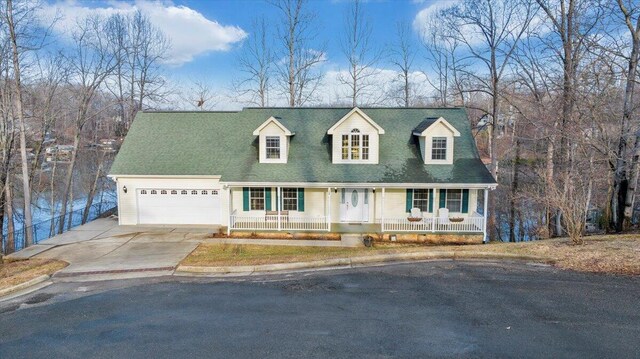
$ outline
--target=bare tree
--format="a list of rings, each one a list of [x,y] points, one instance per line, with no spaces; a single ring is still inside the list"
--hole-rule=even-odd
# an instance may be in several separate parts
[[[529,25],[535,13],[535,8],[530,5],[519,0],[504,0],[499,2],[467,0],[442,11],[441,17],[450,36],[463,45],[468,53],[467,60],[476,62],[483,67],[485,71],[479,72],[472,67],[464,71],[478,85],[470,91],[477,91],[487,94],[491,99],[491,104],[488,112],[490,116],[489,137],[489,153],[491,160],[491,174],[497,179],[497,164],[496,131],[501,113],[500,106],[500,83],[511,61],[518,44]],[[490,213],[489,224],[492,228],[496,228],[495,206],[495,197],[490,196]]]
[[[272,44],[269,38],[268,28],[264,18],[253,21],[251,34],[246,42],[238,59],[239,70],[244,74],[244,78],[233,84],[234,89],[236,94],[241,97],[249,96],[249,102],[260,107],[264,107],[269,105],[269,92],[272,86],[271,82],[273,67],[273,63],[275,59],[272,50]]]
[[[210,110],[214,109],[218,102],[216,100],[216,94],[208,81],[202,80],[192,80],[190,86],[185,90],[183,90],[180,96],[185,103],[189,104],[187,108],[193,108],[202,111]]]
[[[344,37],[341,42],[342,50],[347,59],[349,66],[346,74],[340,73],[338,79],[340,83],[349,87],[349,97],[351,101],[351,106],[355,107],[362,104],[363,101],[371,100],[372,93],[370,89],[376,85],[372,80],[379,72],[375,67],[381,56],[381,52],[373,46],[371,41],[372,27],[363,10],[361,1],[355,0],[351,5],[345,19],[345,26]]]
[[[122,136],[126,133],[137,112],[153,103],[162,102],[166,95],[166,81],[160,69],[160,65],[171,45],[164,33],[150,22],[149,18],[139,11],[131,15],[114,14],[106,20],[105,33],[115,58],[115,68],[112,75],[113,79],[106,82],[110,91],[117,99],[124,128],[119,128],[118,132]]]
[[[395,96],[400,104],[405,107],[410,107],[414,93],[414,89],[411,79],[412,71],[414,70],[413,66],[417,52],[415,47],[411,38],[412,31],[408,24],[400,22],[396,24],[396,41],[391,50],[391,62],[399,70],[398,78],[400,85],[400,95]]]
[[[16,30],[16,23],[14,20],[14,10],[12,0],[7,0],[5,13],[7,26],[9,30],[12,53],[13,77],[15,111],[18,119],[20,148],[22,175],[22,182],[24,205],[24,214],[25,246],[30,246],[33,242],[31,203],[31,189],[29,179],[29,170],[27,153],[26,148],[26,137],[25,116],[23,106],[23,92],[21,78],[21,68],[20,57],[21,49],[18,45],[18,33]],[[23,21],[33,10],[31,9],[24,9],[21,15]]]
[[[296,107],[303,106],[312,99],[322,79],[322,74],[315,68],[324,61],[324,46],[313,48],[317,34],[315,24],[315,14],[308,12],[305,8],[306,0],[275,0],[271,3],[280,11],[281,21],[278,30],[278,37],[283,42],[275,45],[282,49],[277,53],[283,57],[282,64],[278,66],[278,82],[286,96],[290,107]],[[280,60],[275,63],[280,64]]]
[[[612,216],[611,221],[614,228],[619,231],[630,226],[633,213],[634,198],[638,181],[638,161],[640,157],[640,126],[632,126],[632,118],[637,106],[634,101],[635,86],[637,79],[638,62],[640,57],[640,15],[638,6],[631,1],[616,0],[618,9],[625,26],[629,32],[631,42],[629,54],[625,58],[627,65],[622,114],[620,122],[620,134],[617,148],[614,175],[614,184],[611,199]],[[635,142],[631,152],[631,160],[628,164],[629,150],[629,143],[635,131]]]
[[[454,105],[463,106],[465,102],[463,94],[462,85],[459,76],[459,62],[457,54],[460,44],[456,38],[448,35],[446,28],[442,26],[437,16],[433,16],[427,21],[430,22],[422,28],[421,38],[422,44],[427,53],[426,57],[436,75],[436,80],[432,79],[425,74],[426,80],[433,89],[435,93],[434,100],[436,104],[446,107],[450,105]]]
[[[562,79],[560,88],[561,96],[561,111],[554,125],[557,130],[557,135],[553,134],[548,142],[547,154],[549,159],[555,159],[548,163],[547,186],[556,180],[563,180],[571,176],[556,176],[554,172],[558,166],[563,172],[572,168],[569,153],[569,140],[571,136],[570,127],[575,123],[575,106],[577,74],[581,58],[586,51],[590,41],[596,41],[592,38],[595,29],[600,22],[603,8],[599,1],[575,0],[535,0],[547,18],[552,37],[547,36],[544,40],[559,60],[562,67]],[[555,217],[555,231],[558,236],[562,233],[562,212],[559,207]],[[559,155],[555,155],[555,145],[558,135],[560,139],[560,148]]]
[[[60,222],[58,228],[60,234],[64,229],[67,207],[70,202],[73,208],[73,196],[72,187],[74,170],[81,140],[81,134],[84,127],[87,123],[100,109],[96,110],[92,109],[91,105],[100,87],[115,68],[117,60],[110,45],[102,35],[106,30],[104,21],[97,17],[88,17],[77,24],[76,30],[73,35],[73,53],[67,58],[70,65],[70,79],[75,82],[71,84],[74,88],[74,98],[76,108],[74,118],[74,135],[73,150],[66,174],[64,195],[62,199]],[[92,198],[87,198],[87,206],[91,205]],[[71,215],[68,216],[69,227],[71,223]]]

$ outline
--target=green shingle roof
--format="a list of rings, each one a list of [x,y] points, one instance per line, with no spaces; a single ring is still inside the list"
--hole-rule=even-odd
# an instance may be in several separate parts
[[[331,160],[331,138],[326,131],[351,110],[350,108],[247,108],[237,112],[146,112],[138,114],[111,168],[110,175],[219,175],[224,182],[262,182],[377,183],[468,183],[491,184],[496,182],[479,158],[465,110],[460,108],[360,108],[387,132],[380,136],[379,164],[333,164]],[[411,132],[426,119],[443,117],[462,134],[455,138],[454,165],[425,165],[419,153],[418,140]],[[259,163],[258,141],[252,132],[272,115],[296,135],[291,137],[288,164]]]
[[[430,117],[425,119],[421,122],[414,128],[412,132],[415,133],[421,133],[424,131],[436,122],[439,118],[434,117]]]

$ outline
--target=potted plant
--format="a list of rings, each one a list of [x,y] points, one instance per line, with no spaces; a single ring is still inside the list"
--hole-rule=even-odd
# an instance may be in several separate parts
[[[450,217],[449,220],[451,222],[457,223],[465,221],[463,217]]]

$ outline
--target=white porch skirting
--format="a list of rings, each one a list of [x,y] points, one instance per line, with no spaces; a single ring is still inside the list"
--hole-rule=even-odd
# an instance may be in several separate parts
[[[462,222],[456,222],[452,221],[448,218],[423,218],[418,221],[409,221],[408,217],[396,218],[385,218],[382,222],[382,232],[455,232],[480,233],[484,232],[484,216],[472,216],[463,218]]]

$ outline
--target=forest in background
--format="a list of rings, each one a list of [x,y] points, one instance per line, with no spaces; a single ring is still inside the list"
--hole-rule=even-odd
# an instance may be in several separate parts
[[[82,18],[72,29],[70,45],[59,47],[49,27],[40,25],[37,2],[3,0],[0,6],[0,222],[7,253],[15,246],[11,234],[24,228],[25,246],[33,243],[34,212],[52,217],[50,232],[61,232],[72,223],[65,213],[80,209],[82,222],[86,221],[96,198],[101,201],[114,190],[106,174],[113,156],[138,111],[156,109],[211,110],[221,101],[232,101],[244,106],[377,106],[432,107],[464,106],[468,112],[480,153],[500,186],[489,195],[491,239],[511,242],[568,235],[579,244],[588,219],[605,231],[620,232],[637,226],[635,213],[640,151],[640,126],[636,85],[640,42],[640,9],[637,0],[464,0],[434,12],[417,28],[398,22],[394,43],[380,45],[373,36],[366,3],[354,0],[342,18],[344,28],[338,41],[347,64],[338,77],[342,90],[331,103],[319,101],[317,93],[328,85],[318,65],[325,61],[322,41],[318,40],[322,22],[304,0],[274,0],[269,3],[278,10],[278,18],[257,18],[238,52],[238,75],[225,99],[197,80],[187,92],[177,89],[169,82],[163,58],[172,41],[141,12]],[[382,83],[379,76],[384,66],[394,69],[393,77]]]

